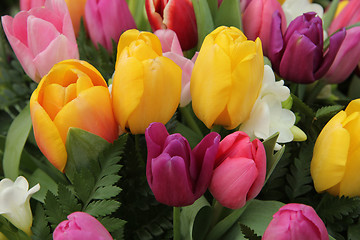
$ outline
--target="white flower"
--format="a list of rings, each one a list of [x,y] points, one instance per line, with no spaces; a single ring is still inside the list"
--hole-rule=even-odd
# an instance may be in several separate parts
[[[292,20],[306,12],[316,12],[319,17],[322,18],[323,16],[324,11],[321,5],[314,3],[309,2],[309,0],[286,0],[282,5],[283,10],[285,14],[287,25],[289,25]]]
[[[284,81],[275,81],[275,76],[270,66],[264,65],[264,76],[262,88],[259,96],[255,103],[248,119],[240,126],[239,130],[247,133],[252,139],[256,138],[265,139],[278,132],[279,134],[277,141],[279,143],[284,143],[292,141],[294,137],[290,129],[294,126],[295,120],[295,114],[291,111],[287,109],[283,109],[281,102],[285,101],[290,96],[290,90],[284,85]],[[280,149],[280,145],[277,144],[275,150]]]
[[[23,231],[29,235],[31,235],[32,215],[29,201],[32,195],[41,189],[39,183],[33,187],[29,190],[29,185],[27,181],[23,176],[19,176],[14,182],[7,178],[0,180],[0,213],[6,218],[15,226]]]

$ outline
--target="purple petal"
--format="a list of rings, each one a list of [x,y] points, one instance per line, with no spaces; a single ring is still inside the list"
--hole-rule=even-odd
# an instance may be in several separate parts
[[[166,138],[164,145],[163,153],[168,153],[171,157],[178,156],[184,159],[187,170],[188,169],[190,165],[190,157],[191,149],[189,144],[186,138],[184,138],[181,134],[177,133],[170,135]]]
[[[279,11],[275,11],[272,17],[271,30],[271,32],[269,42],[269,49],[268,54],[271,61],[273,67],[276,72],[278,72],[280,63],[282,56],[284,48],[284,43],[281,26],[281,15]]]

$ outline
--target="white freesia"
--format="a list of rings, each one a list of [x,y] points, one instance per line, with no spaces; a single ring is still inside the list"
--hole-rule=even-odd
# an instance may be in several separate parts
[[[309,0],[286,0],[282,5],[283,10],[285,14],[287,25],[289,25],[292,20],[293,20],[304,13],[311,12],[316,12],[319,17],[322,18],[323,16],[324,10],[322,6],[318,4],[309,2]]]
[[[283,109],[281,102],[285,101],[290,95],[290,90],[284,85],[284,81],[275,81],[275,76],[270,66],[266,65],[264,67],[264,77],[262,87],[258,98],[255,103],[248,119],[240,126],[239,130],[247,133],[252,139],[256,138],[265,139],[278,132],[279,134],[277,141],[279,143],[284,143],[292,141],[294,137],[290,129],[294,126],[295,120],[295,114],[291,111],[287,109]],[[280,149],[280,145],[276,143],[276,150]]]
[[[15,226],[23,231],[29,235],[31,235],[31,228],[33,219],[29,201],[32,195],[41,189],[39,184],[37,184],[29,190],[29,185],[27,181],[23,176],[19,176],[14,182],[6,177],[0,181],[0,214],[6,218]]]

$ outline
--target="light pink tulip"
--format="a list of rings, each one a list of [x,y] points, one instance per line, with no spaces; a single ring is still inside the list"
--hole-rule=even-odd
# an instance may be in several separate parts
[[[351,0],[341,11],[333,20],[328,30],[328,34],[330,35],[341,28],[350,26],[360,21],[360,0]]]
[[[112,40],[113,40],[117,43],[122,33],[123,32],[129,29],[135,29],[136,25],[127,4],[125,0],[87,0],[85,7],[85,20],[90,37],[96,47],[99,43],[104,47],[111,53],[113,49]]]
[[[37,7],[41,7],[45,5],[45,0],[20,0],[20,10],[24,11],[28,11],[29,10],[32,8]]]
[[[285,15],[280,4],[277,0],[253,0],[247,3],[246,8],[244,8],[242,17],[244,32],[248,39],[255,40],[258,36],[261,40],[263,48],[264,55],[268,56],[269,41],[271,33],[271,25],[273,13],[277,10],[281,17],[281,29],[283,33],[286,29],[286,20]]]
[[[180,107],[184,107],[191,102],[190,85],[191,74],[195,61],[197,57],[198,53],[196,53],[191,60],[184,57],[178,38],[176,34],[173,30],[169,29],[161,29],[154,32],[160,40],[162,46],[163,56],[169,58],[175,62],[182,70],[182,89],[181,94]]]
[[[110,234],[102,224],[95,218],[87,213],[83,212],[75,212],[68,215],[68,219],[60,223],[55,229],[53,233],[53,240],[81,240],[86,239],[91,240],[89,239],[96,240],[111,240],[113,239]]]
[[[220,143],[219,150],[216,156],[214,172],[209,189],[211,193],[218,202],[225,207],[233,209],[237,209],[243,207],[247,201],[256,197],[262,189],[265,180],[266,170],[266,155],[264,147],[260,140],[256,139],[252,142],[250,142],[250,137],[244,132],[237,131],[224,138]]]
[[[268,226],[263,236],[262,240],[301,240],[305,239],[312,240],[328,240],[329,238],[326,227],[320,218],[312,207],[302,204],[292,203],[284,206],[280,208],[278,212],[273,215],[273,219]]]
[[[324,78],[326,82],[332,84],[336,83],[340,83],[346,80],[355,69],[360,60],[360,46],[359,42],[360,36],[360,26],[354,27],[346,30],[346,35],[344,40],[342,43],[333,63],[328,71],[325,75]]]
[[[22,11],[16,14],[14,18],[7,16],[2,16],[2,24],[6,35],[18,59],[27,75],[38,83],[42,77],[47,74],[54,64],[67,59],[79,59],[79,54],[72,23],[70,17],[66,3],[62,0],[47,0],[44,7],[33,8],[28,11]]]

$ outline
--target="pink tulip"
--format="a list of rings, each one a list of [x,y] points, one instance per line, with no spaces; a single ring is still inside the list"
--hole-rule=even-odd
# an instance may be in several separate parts
[[[122,33],[123,32],[129,29],[136,29],[136,25],[127,4],[125,0],[88,0],[85,6],[85,20],[90,37],[96,47],[99,43],[104,47],[111,53],[113,49],[112,40],[113,40],[117,43]]]
[[[37,7],[41,7],[45,5],[45,0],[20,0],[20,10],[23,11],[27,11],[31,9],[32,8]]]
[[[340,83],[346,80],[355,69],[360,60],[360,46],[359,42],[360,36],[360,26],[354,27],[346,30],[346,35],[344,40],[341,45],[339,50],[330,68],[324,77],[325,81],[332,84],[336,83]]]
[[[83,212],[75,212],[68,215],[68,219],[60,223],[55,229],[53,233],[53,240],[81,240],[85,239],[100,240],[111,240],[113,239],[110,234],[102,224],[95,218],[87,213]]]
[[[326,227],[320,218],[312,207],[302,204],[292,203],[284,206],[280,208],[278,212],[273,215],[273,219],[268,226],[261,240],[301,240],[305,239],[312,240],[328,240],[329,238]]]
[[[167,57],[174,61],[182,70],[182,87],[181,94],[180,107],[184,107],[191,102],[190,86],[190,82],[192,70],[198,53],[195,54],[191,60],[184,57],[179,41],[176,34],[173,30],[169,29],[161,29],[154,31],[155,35],[157,35],[160,40],[162,46],[163,56]]]
[[[22,11],[16,14],[14,18],[7,16],[2,16],[2,24],[6,35],[18,59],[27,75],[38,83],[42,77],[47,74],[54,64],[67,59],[79,59],[78,49],[71,20],[66,3],[62,0],[47,0],[44,7],[33,8],[28,11]]]
[[[261,40],[263,48],[264,55],[268,57],[268,52],[270,35],[272,34],[271,30],[272,14],[277,10],[281,17],[281,29],[280,31],[284,32],[286,28],[286,20],[285,15],[280,4],[277,0],[252,0],[243,11],[242,22],[243,20],[244,34],[251,40],[255,40],[258,36]]]
[[[252,142],[247,134],[243,132],[237,131],[224,138],[220,143],[218,152],[216,156],[215,167],[209,189],[216,200],[225,207],[233,209],[237,209],[243,207],[247,201],[257,196],[264,184],[266,172],[266,155],[264,147],[260,140],[256,139]]]
[[[350,26],[360,21],[360,0],[351,0],[333,20],[328,30],[328,34],[330,35],[334,33],[336,31],[344,27]]]
[[[196,21],[195,14],[191,0],[145,0],[145,5],[148,18],[153,31],[160,29],[170,29],[176,32],[183,50],[188,50],[196,46],[198,40],[197,31],[197,26]]]

